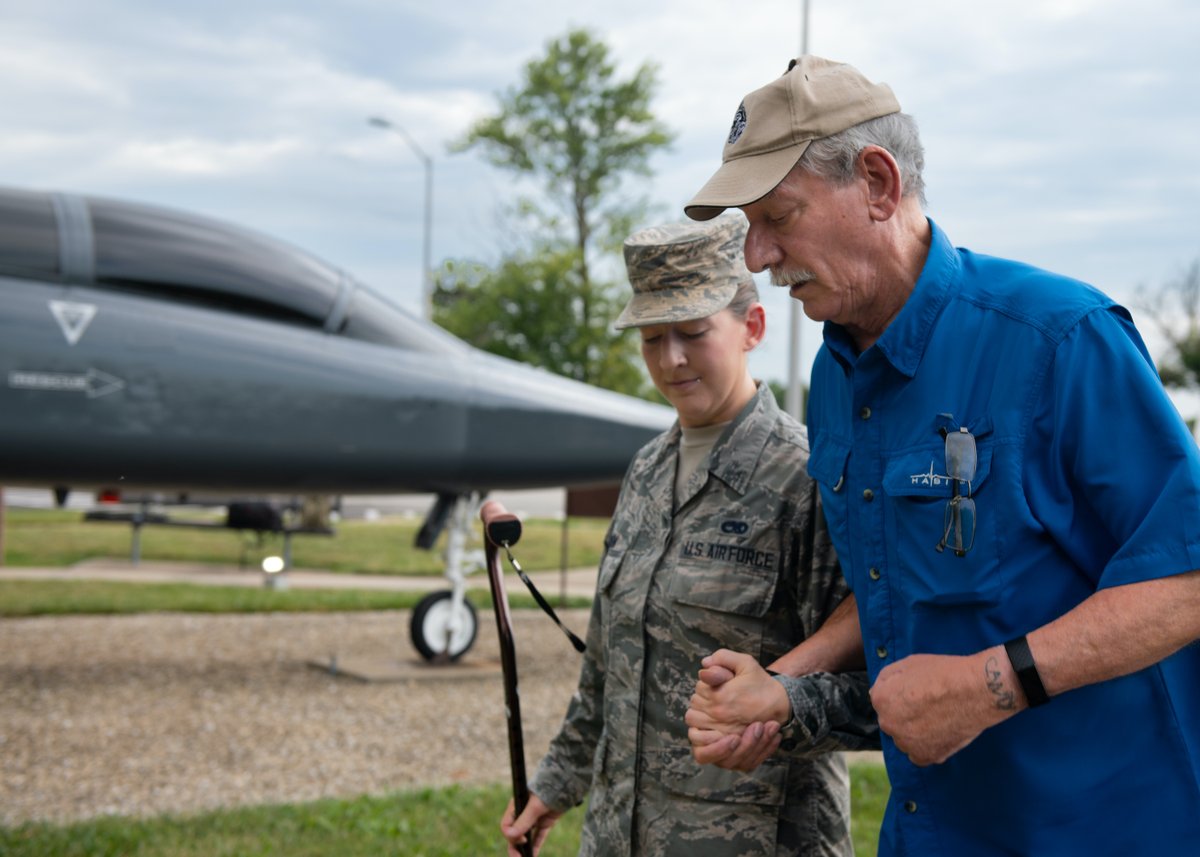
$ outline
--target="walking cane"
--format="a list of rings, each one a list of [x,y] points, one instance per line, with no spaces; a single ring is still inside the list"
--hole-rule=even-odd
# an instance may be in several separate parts
[[[519,817],[528,802],[528,789],[526,777],[516,664],[516,656],[512,633],[510,612],[498,555],[499,548],[508,549],[520,539],[522,529],[520,521],[495,500],[484,503],[480,511],[486,537],[485,551],[491,592],[498,633],[505,692],[505,701],[514,803],[514,818]],[[526,842],[517,848],[524,857],[533,857],[533,843],[536,832],[535,827],[527,835]]]

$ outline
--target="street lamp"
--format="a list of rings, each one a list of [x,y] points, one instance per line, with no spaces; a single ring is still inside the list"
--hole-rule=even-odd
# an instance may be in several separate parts
[[[373,116],[368,118],[368,124],[374,127],[395,132],[402,136],[414,153],[421,161],[424,167],[425,177],[423,255],[422,264],[422,301],[424,317],[432,321],[433,289],[431,259],[431,240],[432,218],[433,162],[431,157],[427,155],[404,128],[382,117]]]
[[[801,422],[806,422],[803,394],[803,378],[800,366],[801,362],[801,337],[803,322],[801,302],[792,298],[789,309],[790,330],[788,364],[788,385],[786,399],[786,409],[789,414]],[[810,8],[810,0],[802,0],[801,11],[801,56],[808,54],[808,43]]]

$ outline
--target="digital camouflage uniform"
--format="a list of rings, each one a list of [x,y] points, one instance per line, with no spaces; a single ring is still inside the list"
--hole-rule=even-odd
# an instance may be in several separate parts
[[[795,748],[777,753],[749,775],[696,764],[691,754],[684,717],[702,658],[721,647],[749,653],[766,665],[810,635],[848,592],[817,509],[817,490],[806,473],[807,443],[803,428],[779,410],[769,389],[763,384],[690,479],[677,505],[673,496],[680,431],[678,424],[642,448],[626,475],[602,560],[580,681],[563,725],[532,779],[531,789],[552,809],[567,810],[591,793],[579,854],[711,857],[850,854],[848,772],[840,755],[814,751],[879,746],[864,673],[784,681],[794,705]]]

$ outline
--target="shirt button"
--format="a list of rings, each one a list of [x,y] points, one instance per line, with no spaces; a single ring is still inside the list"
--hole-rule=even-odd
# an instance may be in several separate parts
[[[869,577],[873,580],[879,580],[881,577],[881,573],[878,568],[872,566],[869,570]]]
[[[883,646],[879,646],[876,650],[877,656],[881,659],[885,659],[888,654],[887,648]]]
[[[916,813],[917,809],[917,805],[915,801],[910,800],[905,802],[904,807],[905,811],[911,814]]]
[[[860,416],[862,420],[870,420],[872,413],[870,407],[864,406],[860,411]]]
[[[865,501],[870,502],[874,499],[874,492],[869,488],[864,490],[862,495]]]

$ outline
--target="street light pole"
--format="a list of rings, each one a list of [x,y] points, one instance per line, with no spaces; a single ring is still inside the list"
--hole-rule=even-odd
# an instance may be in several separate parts
[[[803,381],[800,367],[801,359],[801,347],[802,307],[798,300],[790,299],[790,326],[788,384],[786,400],[786,411],[798,421],[805,422],[805,416],[803,404]],[[811,0],[802,0],[801,19],[801,56],[808,54],[809,5]]]
[[[422,298],[423,314],[426,319],[432,320],[433,289],[432,274],[431,249],[433,186],[433,162],[431,157],[427,155],[404,128],[382,117],[373,116],[368,118],[368,124],[381,129],[393,131],[401,135],[413,152],[423,164],[425,176],[423,249],[422,260]]]

